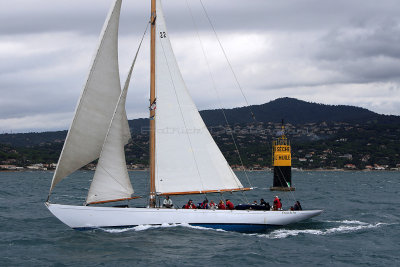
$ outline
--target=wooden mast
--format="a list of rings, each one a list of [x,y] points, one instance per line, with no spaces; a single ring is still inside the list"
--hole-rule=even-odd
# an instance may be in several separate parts
[[[150,70],[151,74],[150,85],[150,200],[149,207],[155,207],[156,203],[155,180],[155,103],[156,99],[155,92],[155,35],[156,27],[155,23],[156,19],[156,0],[151,0],[151,36],[150,40],[151,50],[151,55]]]

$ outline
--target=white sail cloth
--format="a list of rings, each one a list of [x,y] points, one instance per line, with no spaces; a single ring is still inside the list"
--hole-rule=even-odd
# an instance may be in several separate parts
[[[125,111],[126,98],[133,69],[142,43],[144,38],[144,34],[141,41],[127,76],[123,90],[120,97],[105,140],[101,153],[94,177],[89,190],[86,202],[87,204],[112,200],[116,200],[129,199],[134,192],[132,187],[127,169],[124,148],[130,138],[130,132],[126,133],[124,130],[127,122]]]
[[[116,0],[104,24],[98,47],[84,88],[76,109],[74,118],[69,130],[52,182],[50,193],[58,182],[68,175],[96,159],[99,157],[105,138],[109,128],[111,119],[114,113],[121,91],[118,62],[118,32],[121,0]],[[124,132],[129,131],[127,122],[124,122]]]
[[[122,92],[105,141],[101,153],[91,185],[86,202],[88,203],[126,198],[130,198],[134,191],[133,190],[128,173],[126,164],[124,146],[130,137],[124,135],[124,123],[126,119],[124,112],[129,79],[126,84]],[[130,74],[127,78],[130,79]]]
[[[170,42],[161,6],[161,1],[157,0],[156,21],[156,136],[156,190],[157,194],[181,192],[202,192],[214,190],[231,190],[244,188],[228,164],[206,127],[200,115],[187,90],[175,58]]]

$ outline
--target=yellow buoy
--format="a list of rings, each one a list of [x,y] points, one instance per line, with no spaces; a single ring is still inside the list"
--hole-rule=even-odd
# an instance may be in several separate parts
[[[290,191],[294,191],[296,189],[291,186],[292,181],[291,180],[291,149],[290,142],[285,135],[283,121],[282,122],[282,129],[281,134],[279,137],[272,141],[272,158],[274,169],[274,174],[273,185],[270,190]]]

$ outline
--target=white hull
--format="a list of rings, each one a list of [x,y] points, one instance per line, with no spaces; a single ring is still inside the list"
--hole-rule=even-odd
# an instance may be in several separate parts
[[[76,206],[45,203],[51,213],[68,226],[75,229],[107,228],[114,227],[130,227],[140,225],[184,224],[197,225],[206,227],[230,230],[241,230],[245,231],[260,230],[269,226],[281,226],[302,221],[321,214],[323,210],[285,211],[224,210],[194,209],[175,209],[153,208],[128,208]]]

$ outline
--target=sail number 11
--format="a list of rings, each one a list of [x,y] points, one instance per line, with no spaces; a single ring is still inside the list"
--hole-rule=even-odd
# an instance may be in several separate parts
[[[159,32],[160,36],[160,38],[166,38],[166,32]]]

